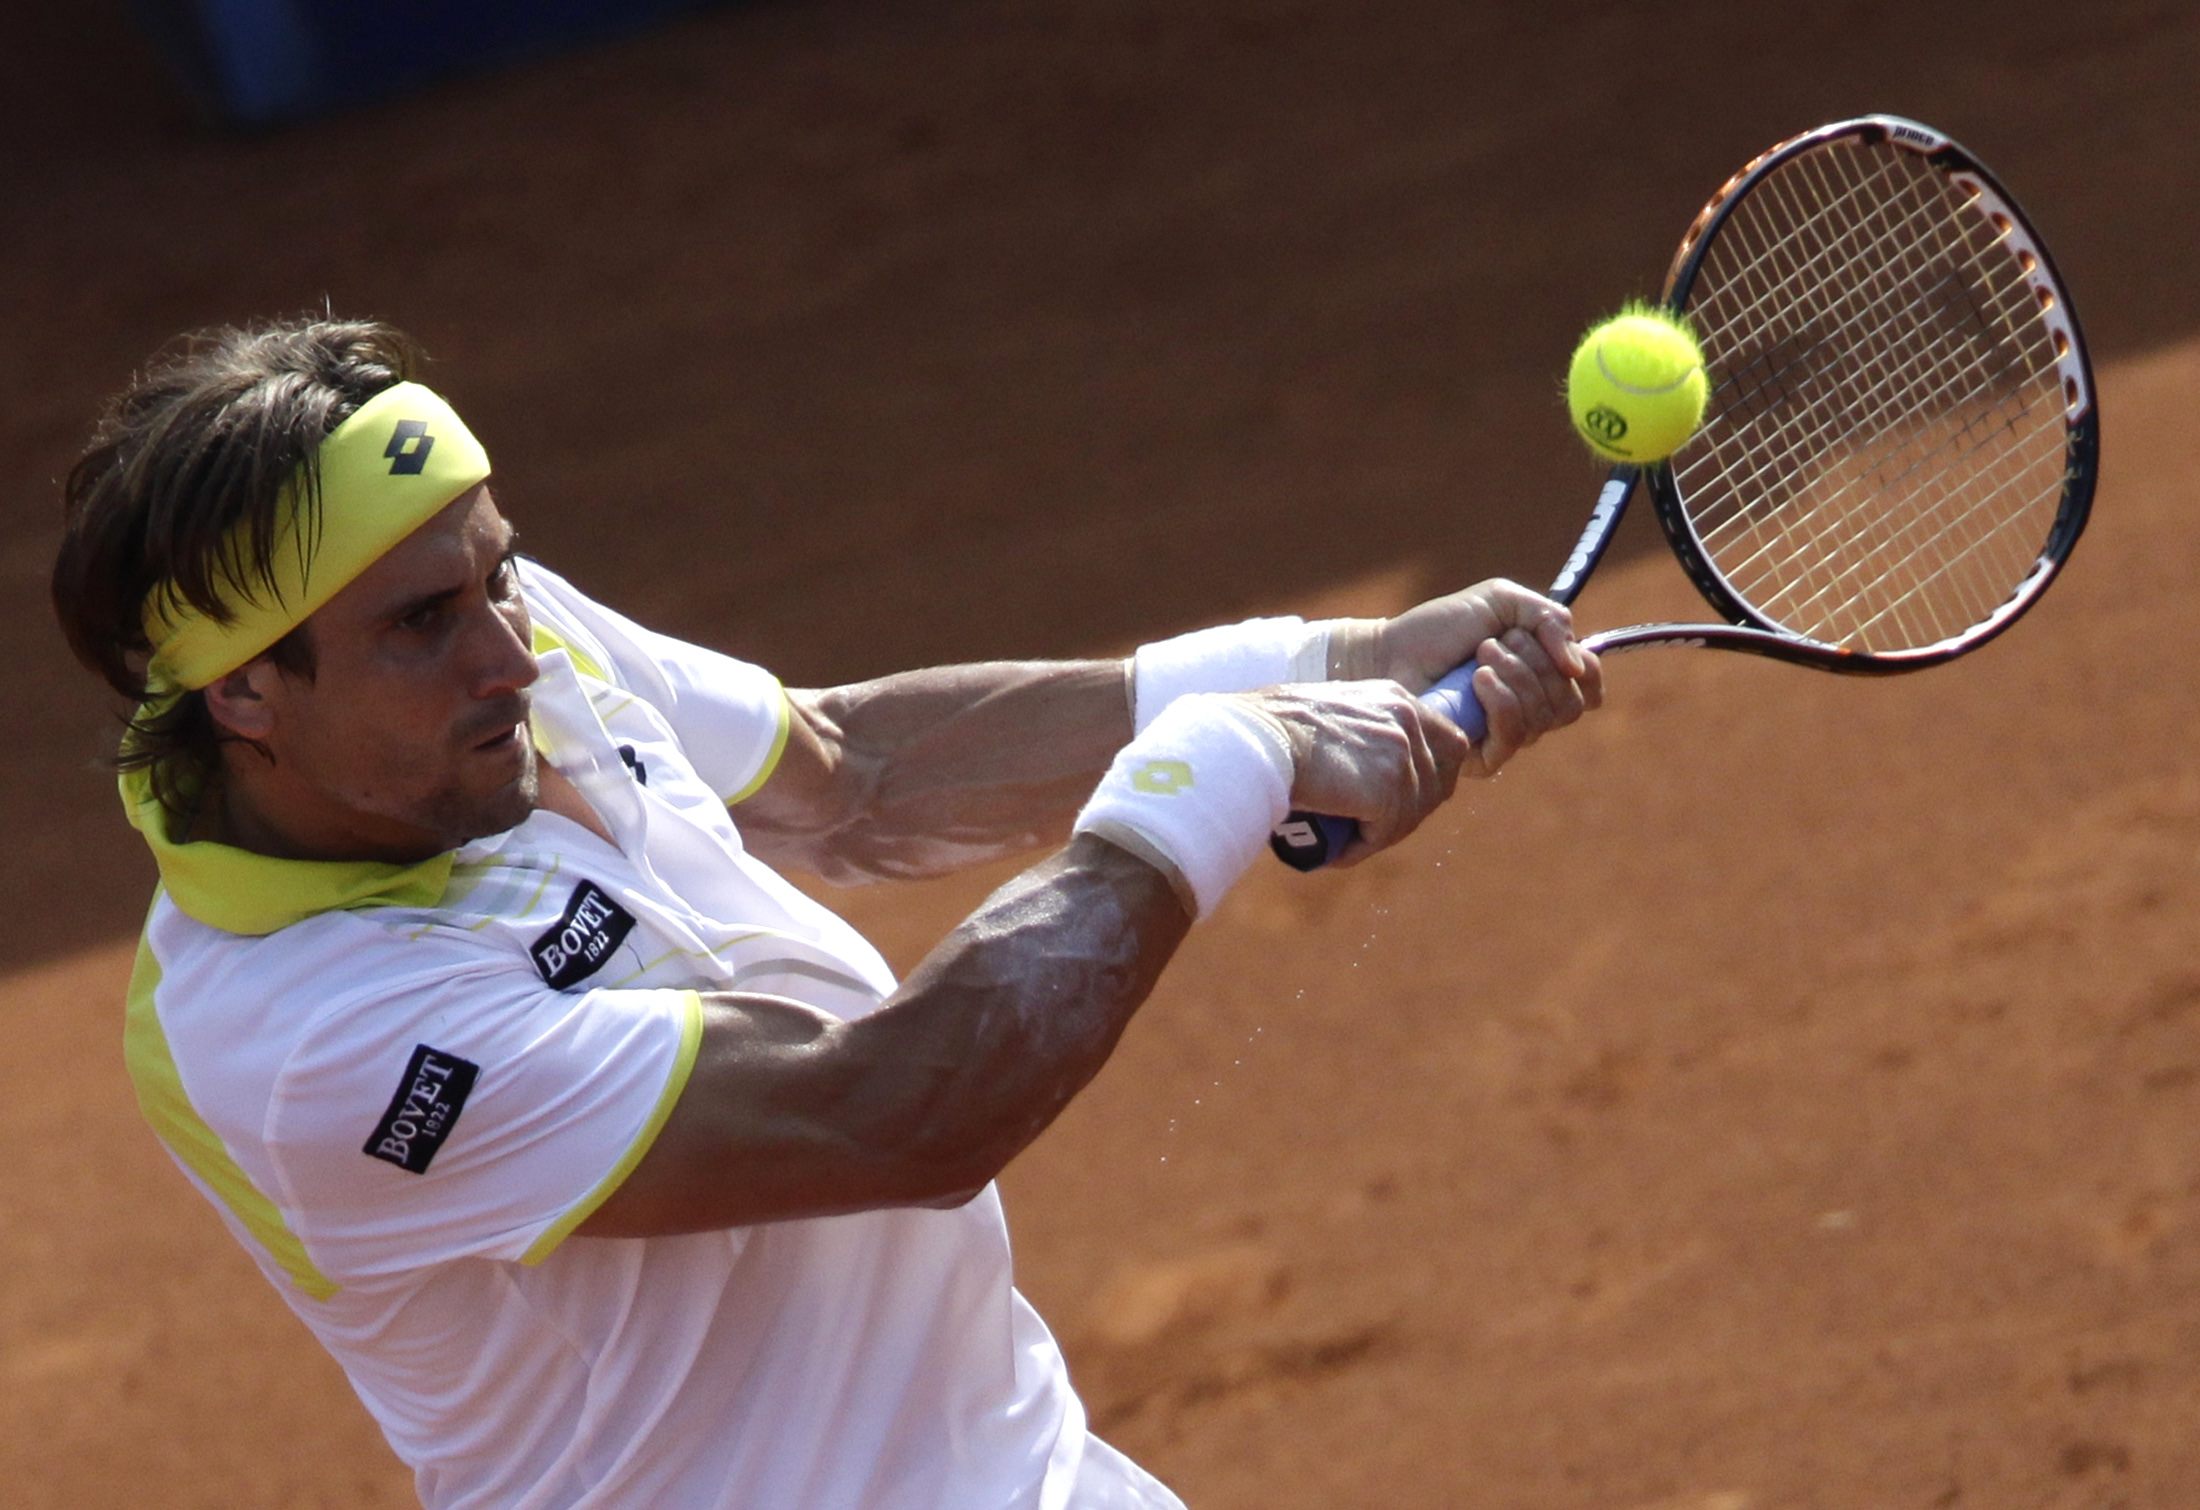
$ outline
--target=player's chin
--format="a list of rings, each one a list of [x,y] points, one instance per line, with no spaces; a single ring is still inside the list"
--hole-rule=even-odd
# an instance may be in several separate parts
[[[540,791],[539,755],[530,742],[522,741],[522,754],[515,772],[487,796],[488,815],[497,825],[487,832],[501,832],[516,825],[532,812],[538,803]]]
[[[540,789],[538,757],[530,745],[507,769],[466,772],[467,779],[453,785],[435,802],[434,827],[453,845],[508,831],[526,819],[536,808]]]

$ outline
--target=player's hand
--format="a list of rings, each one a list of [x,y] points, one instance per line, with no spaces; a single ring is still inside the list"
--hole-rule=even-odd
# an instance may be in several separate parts
[[[1460,729],[1424,706],[1393,679],[1289,686],[1241,695],[1282,728],[1291,745],[1294,775],[1290,799],[1292,809],[1355,819],[1360,833],[1335,862],[1349,865],[1405,837],[1450,796],[1472,747]]]
[[[1570,724],[1602,702],[1602,674],[1599,659],[1576,640],[1567,607],[1508,580],[1494,579],[1424,603],[1391,619],[1350,621],[1332,632],[1332,674],[1389,677],[1416,694],[1471,658],[1487,669],[1475,675],[1474,690],[1488,721],[1488,732],[1467,763],[1469,774],[1491,776],[1515,754],[1552,730]]]

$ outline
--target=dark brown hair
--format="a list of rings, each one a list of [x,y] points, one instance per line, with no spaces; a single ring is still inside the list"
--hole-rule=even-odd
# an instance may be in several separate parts
[[[186,795],[213,766],[219,732],[199,692],[145,706],[149,644],[141,621],[147,596],[166,581],[198,612],[225,624],[234,617],[222,599],[230,591],[255,600],[270,591],[284,486],[299,478],[299,529],[308,551],[319,529],[318,448],[328,434],[374,395],[413,376],[422,358],[410,337],[386,324],[322,316],[201,332],[181,339],[110,402],[65,483],[65,526],[50,585],[55,612],[73,653],[114,690],[139,705],[126,727],[117,760],[123,769],[150,769],[162,802],[180,813]],[[267,652],[282,670],[310,679],[314,667],[310,639],[301,625]]]

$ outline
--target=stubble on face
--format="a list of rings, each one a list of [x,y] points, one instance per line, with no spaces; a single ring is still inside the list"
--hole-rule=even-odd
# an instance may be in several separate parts
[[[454,846],[507,831],[524,821],[537,807],[540,790],[539,756],[530,743],[522,755],[522,771],[517,779],[495,793],[479,797],[455,793],[437,804],[425,826],[438,830]]]
[[[527,723],[527,699],[524,694],[490,713],[487,731],[475,720],[460,738],[461,760],[510,758],[517,768],[512,778],[486,791],[469,790],[456,780],[425,796],[412,814],[403,815],[419,826],[438,835],[451,847],[510,830],[532,814],[540,799],[540,758]],[[480,751],[484,741],[493,741],[490,754]]]

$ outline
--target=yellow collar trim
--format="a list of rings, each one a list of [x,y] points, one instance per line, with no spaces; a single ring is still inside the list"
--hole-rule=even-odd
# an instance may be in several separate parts
[[[366,861],[314,861],[277,858],[210,841],[178,841],[174,836],[176,821],[155,797],[148,771],[125,771],[118,782],[126,814],[151,848],[168,895],[185,914],[211,927],[239,935],[262,936],[323,912],[372,906],[435,907],[447,890],[456,851],[408,865]]]
[[[221,594],[231,619],[224,624],[197,612],[166,582],[149,593],[144,613],[155,683],[189,690],[201,688],[264,652],[413,531],[490,474],[486,452],[444,400],[423,385],[402,382],[376,395],[329,434],[318,451],[320,501],[317,529],[300,532],[296,481],[284,492],[269,581],[246,584],[249,554],[239,530],[223,551],[229,578]]]

